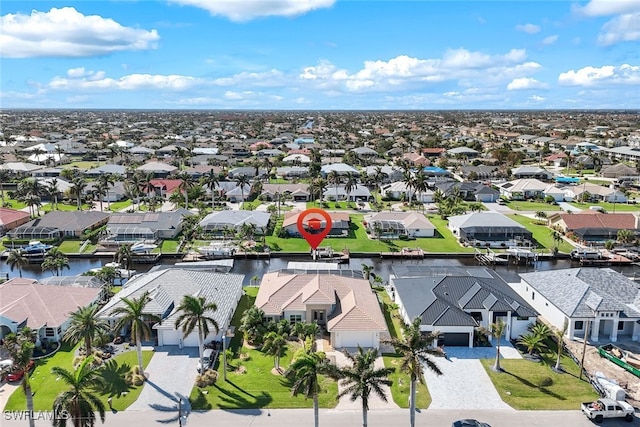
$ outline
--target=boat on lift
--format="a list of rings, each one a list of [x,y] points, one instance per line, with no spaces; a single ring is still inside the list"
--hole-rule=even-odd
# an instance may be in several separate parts
[[[30,241],[28,245],[22,248],[22,252],[26,255],[43,255],[54,247],[52,245],[44,244],[39,241]]]
[[[154,250],[157,246],[156,244],[148,243],[147,243],[143,241],[142,241],[134,243],[131,247],[131,251],[135,253],[149,253]]]

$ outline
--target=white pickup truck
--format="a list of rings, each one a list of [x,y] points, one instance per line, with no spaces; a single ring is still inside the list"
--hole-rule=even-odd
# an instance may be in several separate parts
[[[632,422],[634,418],[634,408],[626,402],[613,400],[613,399],[602,398],[592,402],[586,402],[582,403],[581,408],[582,412],[589,418],[593,420],[597,423],[601,423],[606,418],[623,418],[628,422]]]

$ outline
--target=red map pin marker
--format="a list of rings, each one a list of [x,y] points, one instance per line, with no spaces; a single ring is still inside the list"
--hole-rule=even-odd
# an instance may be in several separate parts
[[[328,212],[318,208],[310,208],[300,213],[297,222],[297,227],[300,234],[309,244],[313,250],[316,250],[319,245],[328,234],[332,227],[332,220]],[[324,219],[326,224],[325,228],[322,230],[322,219]]]

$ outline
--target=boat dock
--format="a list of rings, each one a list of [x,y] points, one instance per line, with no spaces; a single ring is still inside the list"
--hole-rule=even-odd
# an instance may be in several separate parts
[[[390,258],[411,259],[424,259],[425,253],[423,249],[419,248],[403,248],[399,251],[395,252],[381,252],[380,255],[381,258]]]
[[[474,257],[480,265],[486,265],[505,264],[509,262],[509,259],[501,253],[497,253],[489,248],[484,249],[474,248]]]

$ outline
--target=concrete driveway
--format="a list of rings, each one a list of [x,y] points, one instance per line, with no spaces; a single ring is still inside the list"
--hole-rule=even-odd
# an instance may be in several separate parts
[[[156,410],[175,415],[177,408],[177,396],[181,396],[183,400],[183,410],[189,413],[188,398],[194,385],[197,374],[196,368],[199,358],[198,348],[186,347],[180,349],[176,346],[155,347],[155,352],[145,372],[148,378],[139,397],[127,410]]]
[[[503,402],[480,361],[483,358],[495,358],[495,347],[480,348],[446,347],[448,359],[440,358],[434,360],[444,375],[438,376],[430,370],[425,370],[425,380],[433,401],[428,409],[472,410],[489,409],[509,410],[513,408]],[[520,354],[507,342],[502,340],[501,353],[502,358],[521,358]]]
[[[380,397],[375,394],[371,394],[368,403],[369,409],[397,409],[398,407],[393,401],[389,387],[383,385],[388,401],[384,402]],[[350,396],[346,395],[341,398],[334,410],[362,410],[362,402],[359,398],[355,401],[351,401]],[[327,356],[334,356],[336,365],[340,367],[345,366],[349,366],[350,362],[344,354],[339,351],[327,353]],[[384,368],[384,363],[382,357],[378,357],[375,362],[375,368]],[[340,393],[344,388],[341,384],[342,380],[338,384],[338,389]]]

